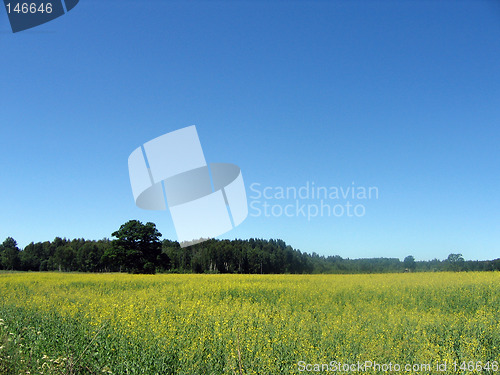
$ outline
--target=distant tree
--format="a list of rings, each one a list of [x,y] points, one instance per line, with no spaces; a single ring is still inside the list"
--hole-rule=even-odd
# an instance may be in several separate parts
[[[410,270],[429,271],[489,271],[500,270],[500,259],[477,261],[465,261],[461,254],[451,253],[445,261],[436,259],[416,262],[411,254],[402,261],[396,258],[345,259],[339,256],[326,256],[315,253],[304,253],[286,244],[283,240],[275,239],[221,240],[211,239],[182,248],[178,242],[165,239],[160,243],[160,234],[153,223],[143,224],[135,219],[124,224],[113,235],[115,240],[104,239],[96,241],[81,238],[73,240],[57,237],[52,241],[31,243],[22,250],[18,248],[16,241],[10,237],[0,244],[0,269],[42,271],[70,271],[99,272],[122,271],[148,273],[162,272],[231,273],[309,273],[339,273],[343,274],[400,272],[403,267]]]
[[[76,261],[75,251],[70,244],[65,244],[67,245],[57,247],[55,251],[53,259],[56,266],[59,271],[75,271],[76,269],[75,265]]]
[[[448,265],[448,269],[452,271],[462,271],[464,268],[464,259],[461,254],[450,253],[446,261]]]
[[[35,245],[32,241],[30,244],[28,244],[20,254],[21,266],[22,270],[28,270],[37,271],[39,268],[40,261],[40,257],[35,254]]]
[[[492,270],[495,270],[500,271],[500,258],[496,259],[491,262],[492,264]]]
[[[16,270],[20,269],[21,264],[19,255],[20,251],[15,240],[11,237],[7,237],[0,247],[0,263],[3,269],[12,270]]]
[[[412,255],[408,255],[404,260],[403,262],[404,268],[409,270],[411,271],[415,271],[416,265],[415,259]]]
[[[161,243],[159,239],[162,235],[156,228],[155,224],[150,222],[143,224],[139,221],[135,220],[131,220],[121,226],[120,229],[111,234],[117,238],[111,242],[111,246],[105,254],[104,259],[112,262],[114,266],[132,273],[154,273],[157,265],[159,264],[159,257],[161,253]]]
[[[99,248],[95,241],[87,241],[82,246],[78,248],[76,255],[78,270],[80,271],[89,272],[87,271],[94,272],[101,270],[101,258],[103,253]]]

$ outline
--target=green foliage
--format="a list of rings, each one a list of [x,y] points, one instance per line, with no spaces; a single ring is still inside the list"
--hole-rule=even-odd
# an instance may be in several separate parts
[[[349,259],[338,256],[323,256],[316,253],[309,254],[293,248],[282,240],[276,239],[220,240],[212,239],[182,248],[178,242],[166,239],[160,241],[161,234],[151,222],[143,224],[135,219],[123,224],[112,235],[116,238],[112,241],[105,239],[99,241],[80,239],[69,240],[65,238],[56,237],[52,242],[31,243],[20,251],[14,238],[8,237],[0,246],[0,269],[32,271],[124,272],[137,273],[197,273],[292,274],[329,273],[338,274],[375,273],[395,273],[407,270],[412,272],[439,271],[489,271],[500,270],[500,259],[488,261],[465,261],[461,254],[451,253],[446,260],[416,261],[411,254],[402,261],[396,258]]]
[[[465,263],[464,259],[461,254],[457,254],[451,253],[453,254],[449,254],[449,255],[446,262],[447,262],[448,270],[455,271],[460,271],[464,270],[464,263]]]
[[[8,237],[0,246],[0,269],[12,270],[16,270],[20,268],[19,248],[17,247],[17,243],[12,237]]]
[[[139,221],[135,220],[131,220],[121,226],[120,229],[112,234],[116,239],[112,241],[111,246],[105,254],[114,266],[132,273],[155,273],[156,266],[159,262],[158,258],[161,252],[161,243],[159,239],[162,235],[156,228],[155,224],[150,222],[143,224]]]
[[[405,268],[406,269],[410,271],[414,271],[416,267],[416,263],[414,257],[411,255],[408,256],[404,258],[403,264]]]

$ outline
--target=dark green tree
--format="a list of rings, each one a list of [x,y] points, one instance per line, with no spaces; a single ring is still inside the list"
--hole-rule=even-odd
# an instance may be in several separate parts
[[[3,269],[12,270],[16,270],[20,269],[20,259],[19,255],[20,251],[15,240],[11,237],[7,237],[0,247],[0,263]]]
[[[448,269],[452,271],[462,271],[464,267],[464,259],[461,254],[450,253],[446,261],[448,265]]]
[[[150,222],[144,224],[137,220],[130,220],[119,228],[120,229],[111,235],[117,238],[111,242],[111,246],[105,254],[104,258],[112,262],[114,266],[131,273],[154,273],[159,263],[159,257],[161,253],[161,243],[159,239],[162,235],[156,228],[155,224]]]
[[[415,271],[416,265],[415,259],[412,255],[408,255],[404,260],[403,262],[404,268],[409,270],[410,271]]]

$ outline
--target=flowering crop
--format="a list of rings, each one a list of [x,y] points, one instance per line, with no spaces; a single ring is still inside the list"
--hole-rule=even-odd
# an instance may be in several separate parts
[[[82,274],[48,273],[0,273],[0,374],[79,374],[98,373],[133,374],[292,374],[306,371],[298,363],[318,364],[366,362],[410,364],[427,363],[499,362],[500,356],[500,273],[430,273],[367,275],[172,275]],[[447,373],[465,373],[462,369],[449,366]]]

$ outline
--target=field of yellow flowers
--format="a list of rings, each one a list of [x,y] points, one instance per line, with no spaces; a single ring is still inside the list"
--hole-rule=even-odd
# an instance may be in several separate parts
[[[287,374],[368,372],[373,373],[500,373],[500,273],[417,273],[373,275],[172,275],[84,274],[49,273],[0,273],[0,374]]]

